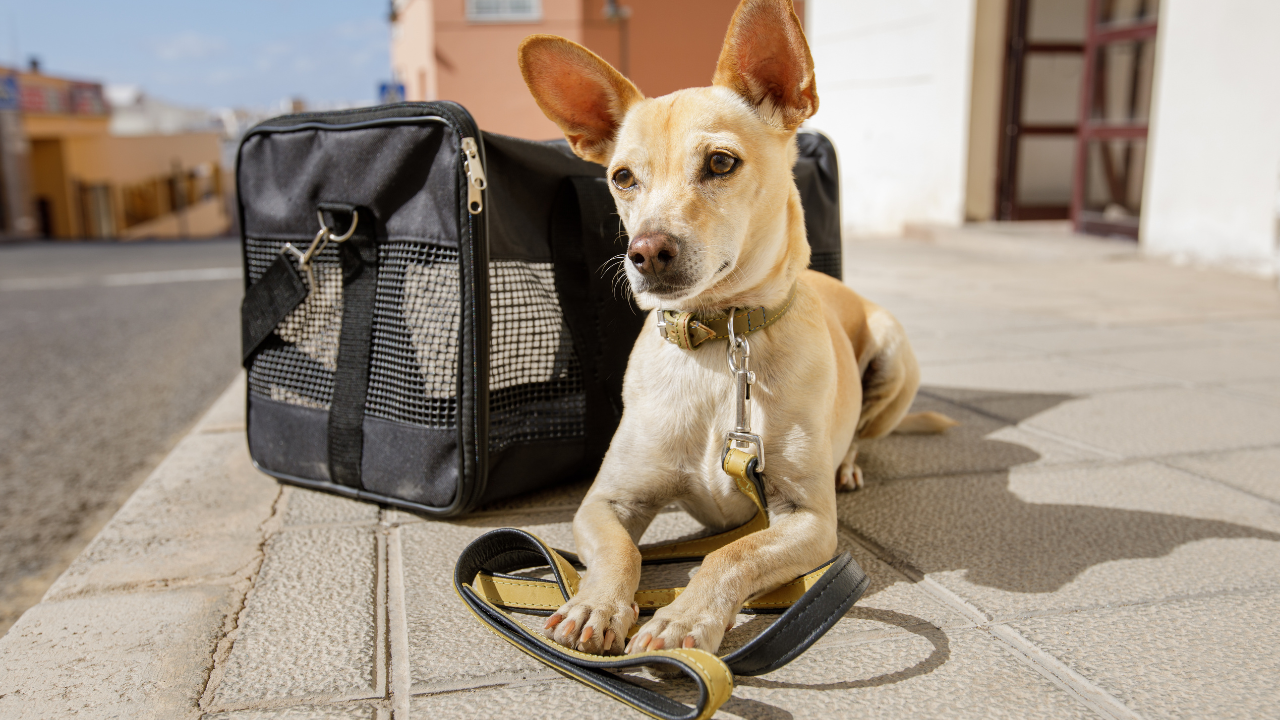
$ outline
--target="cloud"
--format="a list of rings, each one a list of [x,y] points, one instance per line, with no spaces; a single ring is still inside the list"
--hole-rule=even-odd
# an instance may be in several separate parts
[[[162,60],[170,61],[200,59],[204,59],[220,53],[226,48],[226,43],[220,38],[193,32],[184,32],[155,43],[154,49],[157,56]]]

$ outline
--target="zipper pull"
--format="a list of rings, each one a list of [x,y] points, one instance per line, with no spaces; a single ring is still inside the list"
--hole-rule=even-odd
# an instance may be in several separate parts
[[[461,143],[461,147],[466,158],[465,163],[466,174],[468,179],[468,210],[473,215],[479,214],[483,210],[482,191],[487,187],[487,181],[482,164],[478,155],[478,147],[475,139],[471,137],[463,137]]]

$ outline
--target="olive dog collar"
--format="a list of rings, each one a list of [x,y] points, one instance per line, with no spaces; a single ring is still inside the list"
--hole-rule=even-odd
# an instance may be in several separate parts
[[[701,316],[696,313],[673,310],[658,310],[658,331],[665,340],[683,349],[695,349],[707,341],[728,339],[730,334],[729,326],[730,316],[729,312],[711,316]],[[740,335],[746,335],[769,326],[785,315],[792,305],[797,291],[798,282],[791,287],[785,300],[780,305],[770,308],[759,306],[744,308],[734,308],[735,324],[745,323],[745,329],[739,325],[733,329]]]

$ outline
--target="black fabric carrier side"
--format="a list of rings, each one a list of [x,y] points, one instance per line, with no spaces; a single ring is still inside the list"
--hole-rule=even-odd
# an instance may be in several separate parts
[[[244,363],[248,373],[248,440],[255,466],[285,482],[429,515],[453,516],[505,497],[593,475],[620,420],[622,374],[645,315],[613,288],[616,258],[628,243],[600,166],[574,157],[564,141],[536,142],[480,132],[465,108],[447,101],[286,116],[264,122],[247,133],[238,151],[237,180],[246,285],[242,316]],[[833,146],[819,134],[801,132],[796,170],[816,269],[840,277],[838,177]],[[309,273],[298,263],[321,229],[321,219],[337,236],[353,230],[349,240],[318,245]],[[465,144],[473,141],[487,185],[482,192],[469,184]],[[479,192],[481,211],[468,212],[468,197]]]

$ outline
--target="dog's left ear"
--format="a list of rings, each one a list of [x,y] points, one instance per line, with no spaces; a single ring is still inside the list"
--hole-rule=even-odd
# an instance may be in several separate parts
[[[742,0],[733,17],[718,61],[713,84],[731,89],[755,106],[765,121],[789,131],[793,130],[817,111],[818,105],[812,56],[791,0]]]

